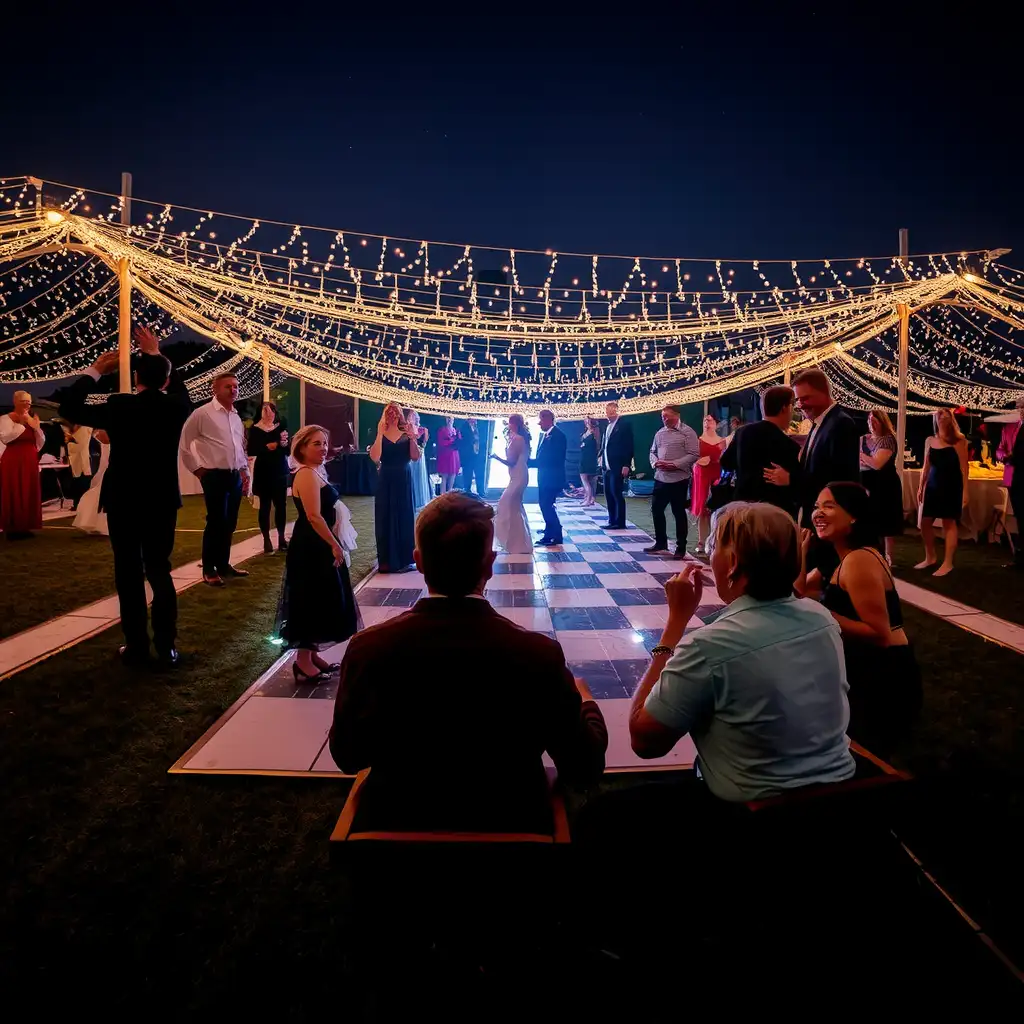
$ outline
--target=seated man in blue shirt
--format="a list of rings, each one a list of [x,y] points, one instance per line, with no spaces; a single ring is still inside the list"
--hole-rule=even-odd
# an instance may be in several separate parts
[[[793,519],[773,505],[733,503],[718,512],[712,531],[711,565],[717,589],[727,606],[714,622],[682,636],[700,602],[703,584],[699,565],[690,565],[666,584],[670,617],[649,668],[634,696],[630,717],[631,745],[639,757],[663,757],[685,734],[691,734],[698,753],[698,767],[710,796],[732,803],[763,799],[803,786],[852,778],[855,766],[846,735],[849,713],[843,648],[839,630],[828,611],[813,601],[792,596],[800,565],[799,541]]]

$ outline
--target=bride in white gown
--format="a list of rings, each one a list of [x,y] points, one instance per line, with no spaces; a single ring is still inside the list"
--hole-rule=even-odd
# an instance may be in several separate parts
[[[490,457],[506,465],[509,471],[509,483],[499,500],[494,525],[495,535],[502,549],[509,554],[524,554],[533,552],[533,544],[523,502],[523,496],[528,484],[528,463],[530,452],[530,438],[522,416],[514,413],[509,419],[508,425],[506,459],[493,454]]]
[[[106,513],[99,510],[99,495],[109,458],[110,445],[106,434],[101,430],[96,430],[93,435],[101,443],[101,453],[98,471],[94,477],[88,491],[81,497],[76,515],[72,525],[85,532],[95,534],[108,535],[107,520]]]

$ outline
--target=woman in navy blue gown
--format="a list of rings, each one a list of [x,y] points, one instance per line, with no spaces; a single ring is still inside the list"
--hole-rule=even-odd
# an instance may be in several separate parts
[[[420,460],[421,454],[413,425],[405,421],[397,404],[389,403],[385,408],[378,425],[376,438],[369,450],[370,457],[378,464],[378,478],[375,496],[375,527],[379,572],[405,572],[412,568],[414,543],[414,523],[415,519],[411,463]]]

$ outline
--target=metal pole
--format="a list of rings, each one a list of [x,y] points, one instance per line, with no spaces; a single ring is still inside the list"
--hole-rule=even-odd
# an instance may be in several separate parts
[[[300,391],[299,396],[300,400],[299,405],[299,422],[300,428],[306,425],[306,383],[304,379],[300,379]]]
[[[263,379],[263,402],[271,402],[270,369],[269,350],[264,348],[262,355]]]
[[[897,430],[897,445],[896,466],[901,475],[904,468],[904,454],[906,439],[907,387],[909,356],[909,323],[910,315],[909,306],[905,303],[900,303],[897,307],[900,319],[899,328],[899,360]],[[905,273],[909,254],[908,229],[899,230],[900,261]]]
[[[122,179],[121,192],[122,205],[120,222],[124,226],[129,226],[131,222],[131,207],[132,175],[128,172],[123,172],[121,178]]]
[[[122,257],[118,262],[119,294],[118,315],[119,313],[118,332],[119,376],[121,393],[132,393],[131,368],[131,277],[127,257]]]
[[[119,364],[119,383],[121,393],[132,393],[131,366],[131,277],[127,257],[122,257],[118,262],[119,296],[119,319],[118,342]],[[122,173],[122,204],[120,220],[121,224],[126,227],[130,225],[131,173]]]
[[[353,435],[352,443],[357,452],[360,447],[360,436],[359,432],[360,422],[360,402],[359,398],[354,398],[353,403],[353,421],[352,425]]]

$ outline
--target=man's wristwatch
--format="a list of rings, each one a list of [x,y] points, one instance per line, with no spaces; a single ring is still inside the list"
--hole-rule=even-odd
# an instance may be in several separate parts
[[[674,648],[666,645],[656,645],[650,652],[652,657],[656,657],[662,655],[669,655],[673,653]]]

